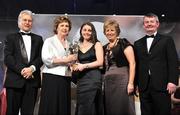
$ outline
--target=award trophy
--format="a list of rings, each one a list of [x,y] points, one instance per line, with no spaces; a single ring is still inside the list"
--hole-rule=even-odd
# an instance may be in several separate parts
[[[77,41],[72,42],[69,46],[70,55],[71,54],[78,54],[79,46],[79,42]]]
[[[67,51],[66,52],[67,55],[75,54],[77,57],[79,48],[79,42],[77,41],[73,41],[73,42],[69,44],[69,47]],[[77,66],[76,62],[78,61],[74,61],[70,63],[69,64],[69,65],[66,71],[65,75],[68,76],[72,76],[72,70]]]
[[[69,46],[70,55],[71,54],[76,54],[74,55],[78,56],[79,44],[79,42],[77,41],[73,41]],[[72,65],[72,69],[76,67],[77,66],[76,62],[78,61],[74,61],[73,63],[72,61],[71,67]]]

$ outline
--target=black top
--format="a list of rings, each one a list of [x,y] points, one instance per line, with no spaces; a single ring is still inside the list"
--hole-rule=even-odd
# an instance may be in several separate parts
[[[85,52],[82,52],[79,48],[78,53],[78,61],[83,64],[92,62],[97,60],[95,50],[95,45],[92,46],[92,47]],[[99,72],[99,68],[98,67],[96,68],[89,68],[82,71],[73,71],[72,76],[72,83],[73,81],[76,85],[78,79],[83,77],[84,75],[93,70],[98,70]]]
[[[80,49],[78,52],[78,58],[79,62],[83,64],[86,63],[92,62],[96,60],[96,55],[94,46],[95,45],[91,46],[91,48],[85,52],[83,53]]]
[[[105,61],[106,69],[112,65],[116,65],[118,67],[128,66],[129,64],[126,57],[124,53],[124,49],[129,46],[131,45],[132,46],[128,40],[124,38],[123,39],[119,39],[117,43],[118,44],[113,47],[114,48],[109,49],[108,46],[109,43],[104,46]],[[110,53],[111,52],[113,53]]]

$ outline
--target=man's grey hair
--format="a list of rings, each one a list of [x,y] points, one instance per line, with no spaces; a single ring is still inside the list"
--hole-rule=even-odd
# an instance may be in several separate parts
[[[30,15],[32,17],[33,14],[32,11],[28,10],[23,10],[19,13],[18,20],[18,27],[19,25],[20,24],[22,15],[25,14]]]
[[[153,13],[149,13],[145,14],[143,19],[146,17],[155,17],[157,22],[159,22],[159,19],[157,15]]]

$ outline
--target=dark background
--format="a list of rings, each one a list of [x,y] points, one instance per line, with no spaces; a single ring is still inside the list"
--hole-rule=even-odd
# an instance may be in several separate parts
[[[180,0],[0,0],[0,18],[2,19],[6,19],[17,18],[17,16],[21,10],[26,9],[32,10],[34,13],[39,14],[62,14],[66,13],[71,14],[81,14],[110,15],[114,14],[121,15],[142,15],[151,12],[156,13],[160,18],[163,21],[180,21]],[[165,14],[165,17],[161,17],[162,14]]]

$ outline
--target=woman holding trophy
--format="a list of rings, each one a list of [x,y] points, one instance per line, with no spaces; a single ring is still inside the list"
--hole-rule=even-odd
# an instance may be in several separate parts
[[[80,41],[78,53],[78,63],[75,64],[77,65],[73,67],[73,70],[78,73],[76,77],[77,77],[77,98],[76,115],[102,115],[103,112],[102,107],[102,78],[101,73],[99,67],[101,67],[103,64],[103,48],[100,42],[98,41],[95,28],[93,24],[89,22],[87,22],[82,25],[80,29],[80,37],[79,41]]]
[[[46,39],[43,46],[42,51],[42,59],[44,63],[44,67],[42,71],[43,75],[42,81],[41,96],[39,111],[39,115],[70,115],[71,109],[70,110],[71,103],[70,87],[71,89],[70,82],[71,82],[68,69],[69,64],[70,64],[76,60],[77,56],[74,54],[69,55],[69,42],[67,41],[67,37],[71,28],[71,21],[65,16],[58,16],[54,21],[54,36],[51,37]]]

